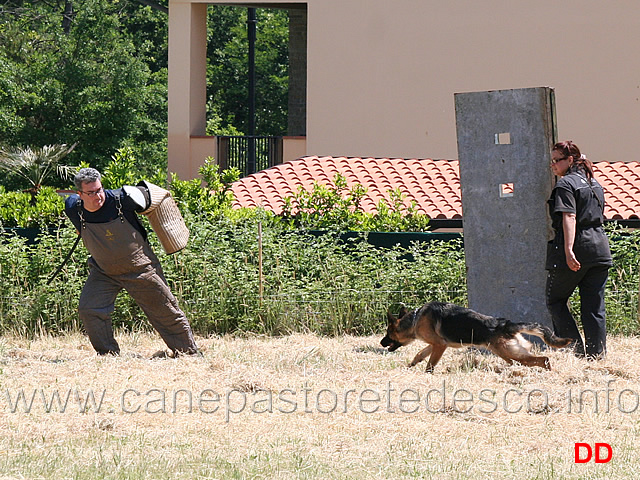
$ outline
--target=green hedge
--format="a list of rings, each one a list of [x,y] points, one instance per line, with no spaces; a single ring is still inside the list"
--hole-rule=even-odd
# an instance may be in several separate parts
[[[366,242],[352,241],[347,255],[339,238],[287,230],[266,220],[262,225],[262,277],[259,266],[258,218],[235,223],[222,218],[214,222],[187,214],[191,236],[188,248],[172,256],[160,255],[164,270],[173,290],[197,332],[222,334],[236,331],[277,334],[299,331],[312,331],[324,334],[358,333],[363,334],[382,330],[386,309],[401,302],[416,305],[431,299],[444,299],[462,303],[466,301],[463,253],[459,241],[415,244],[409,248],[378,249]],[[24,334],[78,330],[76,310],[77,302],[86,274],[87,251],[81,245],[57,278],[47,287],[46,282],[73,243],[75,234],[70,226],[52,235],[43,235],[35,245],[27,246],[25,238],[6,236],[0,247],[0,332],[12,331]],[[127,294],[119,295],[114,321],[116,326],[131,329],[147,324],[142,313]],[[156,252],[162,252],[153,233],[151,237]],[[405,260],[408,252],[414,261]]]
[[[203,335],[242,332],[281,334],[297,331],[334,335],[345,333],[364,334],[383,331],[385,311],[402,303],[415,307],[429,300],[445,300],[466,305],[464,252],[460,240],[413,243],[409,248],[377,248],[366,242],[350,239],[347,253],[339,237],[287,230],[267,217],[232,222],[224,217],[216,220],[186,214],[191,236],[188,248],[172,256],[162,255],[154,234],[150,235],[172,288],[190,319],[195,331]],[[20,237],[6,235],[0,246],[0,331],[24,334],[78,330],[77,301],[86,276],[87,251],[80,245],[60,275],[47,287],[46,282],[73,243],[76,232],[68,225],[53,235],[43,235],[37,244],[30,246]],[[638,319],[638,265],[640,258],[640,233],[624,233],[611,231],[615,266],[611,269],[607,292],[608,332],[629,335],[640,334]],[[145,317],[127,294],[119,295],[114,321],[116,327],[128,329],[149,328]],[[258,222],[262,225],[262,249],[259,248]],[[262,259],[262,277],[260,273],[260,255]]]
[[[331,334],[380,332],[384,327],[386,310],[402,302],[415,307],[431,299],[466,304],[465,263],[461,237],[440,241],[411,241],[414,231],[425,231],[429,219],[416,214],[414,206],[405,207],[400,192],[391,192],[391,202],[380,202],[378,215],[363,214],[356,209],[363,192],[357,185],[348,190],[343,178],[337,176],[331,186],[315,185],[311,192],[301,191],[287,200],[287,211],[280,217],[259,209],[231,209],[230,183],[239,177],[237,169],[220,172],[211,158],[200,169],[202,180],[181,181],[174,176],[170,187],[192,232],[188,248],[174,255],[161,257],[166,276],[195,329],[200,334],[242,332],[273,334],[303,331]],[[77,303],[86,275],[87,251],[80,245],[60,275],[49,285],[45,284],[75,240],[75,232],[68,220],[61,219],[63,202],[50,188],[44,187],[33,202],[28,194],[0,191],[0,221],[5,226],[42,226],[44,232],[36,243],[9,232],[0,239],[0,331],[24,334],[78,330]],[[640,334],[638,319],[638,267],[640,260],[640,233],[609,227],[615,266],[611,270],[607,293],[608,331],[627,335]],[[106,189],[137,182],[138,178],[132,153],[123,148],[106,168],[103,180]],[[116,327],[127,329],[149,328],[147,320],[128,295],[119,295],[113,320]],[[372,244],[384,244],[376,233],[355,234],[352,229],[398,231],[404,245],[379,249]],[[157,253],[162,253],[154,234],[149,235]],[[313,230],[331,230],[331,235],[320,235]],[[262,228],[261,247],[258,238],[259,224]],[[62,228],[48,228],[62,221]],[[160,174],[150,181],[161,183]],[[369,234],[371,241],[360,241]]]
[[[55,189],[51,187],[42,187],[34,197],[28,192],[20,192],[12,191],[6,192],[2,186],[0,186],[0,227],[9,228],[43,228],[55,226],[60,222],[64,214],[64,200],[61,196],[57,194]]]

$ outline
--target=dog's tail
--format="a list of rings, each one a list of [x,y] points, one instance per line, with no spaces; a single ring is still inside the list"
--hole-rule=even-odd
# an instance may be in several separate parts
[[[517,324],[519,328],[519,333],[524,333],[535,336],[540,338],[548,345],[555,348],[560,348],[566,346],[573,341],[573,339],[567,338],[562,338],[555,335],[551,329],[543,325],[535,323],[529,324]]]

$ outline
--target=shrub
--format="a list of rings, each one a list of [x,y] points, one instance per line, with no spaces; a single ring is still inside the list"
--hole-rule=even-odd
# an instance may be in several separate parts
[[[290,197],[285,197],[281,220],[291,228],[300,228],[310,230],[352,231],[386,231],[390,232],[409,231],[426,231],[429,221],[429,217],[417,213],[415,201],[408,206],[404,204],[405,196],[398,189],[389,191],[390,201],[380,200],[377,205],[377,213],[365,213],[359,209],[360,203],[367,191],[361,184],[348,188],[345,177],[336,172],[333,184],[326,185],[314,182],[311,192],[299,187],[298,192]]]
[[[160,186],[165,186],[166,180],[166,174],[158,169],[150,175],[141,175],[141,167],[138,163],[131,147],[124,147],[117,150],[115,154],[111,158],[111,160],[102,173],[102,183],[104,188],[109,189],[117,189],[124,185],[135,185],[141,180],[147,180]]]
[[[334,187],[317,187],[315,191],[298,195],[303,207],[299,215],[291,209],[281,218],[261,209],[231,209],[230,182],[238,178],[238,171],[221,172],[211,159],[201,169],[202,180],[182,181],[173,176],[170,188],[179,204],[191,233],[189,246],[178,254],[161,258],[167,279],[196,331],[201,334],[239,332],[274,334],[307,331],[333,335],[346,333],[361,334],[380,332],[384,327],[385,310],[403,301],[413,307],[434,299],[467,304],[464,253],[460,239],[451,241],[416,242],[408,248],[377,249],[366,241],[366,232],[351,240],[340,240],[340,235],[311,235],[307,229],[322,226],[339,232],[351,226],[378,228],[385,226],[408,230],[424,221],[403,211],[401,196],[394,196],[391,204],[381,208],[377,217],[360,215],[352,209],[361,190],[353,188],[354,197],[340,200],[335,189],[344,187],[339,177]],[[52,285],[45,284],[74,241],[75,231],[66,220],[65,227],[31,245],[19,237],[5,235],[0,244],[0,333],[11,331],[24,334],[77,330],[77,302],[86,274],[87,251],[80,246]],[[608,332],[630,335],[640,334],[638,318],[638,265],[640,261],[640,232],[624,230],[614,225],[608,227],[614,260],[607,289]],[[0,191],[0,218],[20,224],[48,225],[58,223],[64,203],[51,188],[42,188],[35,206],[30,205],[27,194]],[[150,328],[145,317],[128,295],[120,295],[113,320],[116,327],[128,329]],[[105,170],[105,181],[138,183],[129,171],[135,163],[130,153],[124,151],[114,157],[112,165]],[[162,251],[154,234],[149,237],[157,253]]]
[[[385,310],[392,304],[402,301],[418,304],[432,298],[447,299],[464,303],[464,264],[461,250],[449,243],[415,244],[411,250],[417,261],[411,262],[402,259],[406,249],[378,250],[363,241],[353,242],[348,255],[336,238],[285,230],[267,217],[232,222],[225,218],[214,220],[185,213],[191,235],[189,246],[178,254],[162,257],[165,274],[197,332],[206,333],[250,332],[276,334],[298,331],[311,331],[328,334],[377,332],[383,327]],[[18,237],[10,237],[0,244],[0,332],[13,331],[22,333],[55,332],[77,329],[77,302],[86,274],[86,249],[79,247],[59,276],[47,287],[46,281],[70,248],[76,235],[72,228],[64,228],[54,236],[44,236],[35,246],[28,246]],[[114,318],[115,326],[131,329],[148,323],[128,295],[120,295]],[[150,235],[155,251],[161,252],[155,236]],[[257,225],[264,221],[260,244]],[[262,271],[258,260],[262,253]]]
[[[288,231],[268,217],[232,222],[225,218],[213,220],[187,214],[191,235],[189,247],[163,262],[165,273],[195,329],[201,333],[251,332],[269,334],[280,334],[298,331],[312,331],[324,334],[358,333],[363,334],[380,331],[384,324],[385,311],[390,305],[403,301],[418,304],[434,298],[465,303],[465,285],[463,251],[454,244],[437,242],[412,246],[415,262],[402,259],[407,253],[406,249],[379,250],[364,241],[353,241],[347,255],[339,239],[331,236],[315,236],[302,231]],[[257,234],[262,225],[262,236]],[[436,274],[439,269],[447,273]]]
[[[220,172],[218,166],[213,158],[208,157],[200,168],[199,173],[201,177],[187,181],[181,180],[173,173],[170,186],[173,196],[183,211],[187,211],[196,215],[204,215],[215,218],[223,216],[232,216],[232,208],[233,196],[230,185],[240,177],[240,172],[236,167]]]
[[[5,192],[3,187],[0,186],[0,227],[7,227],[32,228],[42,228],[53,227],[59,224],[64,214],[64,201],[62,197],[57,194],[54,188],[50,187],[41,187],[35,196],[27,192]]]
[[[44,183],[57,175],[63,180],[70,178],[76,171],[78,167],[62,165],[60,161],[75,149],[76,144],[70,146],[57,144],[40,147],[0,147],[0,170],[4,170],[11,176],[18,177],[27,182],[30,187],[28,191],[35,195]]]
[[[639,279],[638,270],[640,263],[640,231],[624,229],[614,223],[607,227],[613,259],[613,266],[609,272],[609,278],[607,286],[606,299],[607,331],[628,335],[640,335],[639,302],[638,292],[639,288]]]

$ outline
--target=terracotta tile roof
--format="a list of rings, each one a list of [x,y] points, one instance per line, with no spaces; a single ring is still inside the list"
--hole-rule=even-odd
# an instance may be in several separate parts
[[[376,212],[376,206],[381,199],[390,200],[389,190],[399,189],[406,196],[405,205],[415,200],[419,212],[433,219],[462,219],[462,211],[459,174],[459,164],[457,160],[368,158],[326,157],[308,156],[281,164],[245,177],[234,183],[231,187],[235,197],[234,207],[250,207],[261,206],[278,214],[282,212],[285,197],[293,196],[300,187],[311,191],[314,182],[332,185],[336,173],[343,175],[349,188],[357,183],[367,188],[367,194],[360,205],[365,212]],[[607,203],[605,210],[605,218],[627,220],[640,218],[640,162],[598,162],[594,164],[595,177],[605,188]]]

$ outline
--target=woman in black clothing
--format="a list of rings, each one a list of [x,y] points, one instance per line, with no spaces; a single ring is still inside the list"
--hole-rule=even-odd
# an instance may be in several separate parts
[[[603,229],[604,192],[601,186],[593,177],[592,164],[571,140],[554,144],[551,154],[551,167],[554,174],[559,178],[548,202],[555,237],[549,244],[546,266],[548,273],[546,296],[547,305],[551,314],[556,335],[573,339],[576,356],[597,359],[605,358],[606,350],[606,327],[604,294],[609,269],[612,263],[608,240]],[[576,288],[579,288],[581,319],[584,332],[584,342],[569,308],[569,299]]]

